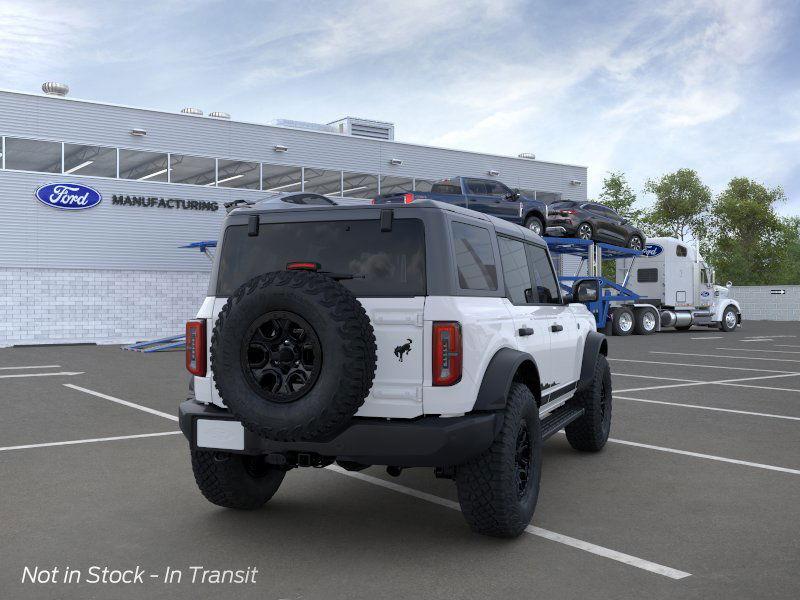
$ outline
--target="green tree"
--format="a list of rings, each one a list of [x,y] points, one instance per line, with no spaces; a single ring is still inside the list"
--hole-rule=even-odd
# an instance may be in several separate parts
[[[683,240],[704,238],[707,233],[706,220],[712,197],[710,189],[704,185],[694,170],[684,168],[663,176],[657,180],[649,180],[645,183],[644,192],[655,195],[655,202],[644,216],[643,221],[651,234],[676,237]]]
[[[642,218],[643,211],[634,207],[637,200],[636,196],[626,179],[624,172],[608,172],[603,184],[603,188],[599,198],[599,202],[612,209],[638,226]]]
[[[780,187],[770,188],[744,177],[731,179],[725,190],[716,197],[711,208],[711,236],[709,240],[711,248],[707,257],[716,268],[719,282],[730,280],[739,285],[754,285],[788,283],[792,280],[797,281],[797,265],[790,260],[792,254],[796,257],[800,252],[800,244],[797,219],[782,219],[777,215],[774,204],[785,200],[784,192]]]

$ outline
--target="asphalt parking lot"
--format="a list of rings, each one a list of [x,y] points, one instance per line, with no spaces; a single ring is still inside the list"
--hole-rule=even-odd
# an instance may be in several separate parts
[[[578,454],[558,434],[546,443],[540,499],[531,529],[511,542],[473,535],[454,506],[456,488],[427,469],[406,470],[396,479],[373,467],[354,476],[327,469],[291,470],[274,499],[260,512],[232,512],[206,503],[193,482],[186,442],[173,419],[187,386],[182,353],[138,354],[107,346],[26,347],[0,350],[0,487],[0,597],[7,598],[447,598],[787,598],[800,596],[800,323],[748,322],[731,335],[706,328],[647,337],[609,338],[615,397],[611,442],[599,455]],[[146,570],[143,584],[21,583],[25,567],[87,569],[93,565]],[[190,583],[190,565],[214,569],[259,569],[253,584]],[[163,583],[166,569],[181,570],[182,582]]]

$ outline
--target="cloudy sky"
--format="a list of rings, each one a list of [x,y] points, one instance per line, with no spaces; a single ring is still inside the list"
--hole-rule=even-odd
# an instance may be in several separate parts
[[[589,196],[596,195],[607,170],[624,170],[638,193],[646,179],[682,167],[694,168],[716,192],[732,177],[743,175],[786,190],[789,199],[780,212],[800,215],[800,35],[800,2],[747,0],[630,2],[543,2],[508,0],[237,1],[145,0],[122,2],[0,0],[0,88],[36,92],[43,80],[69,82],[74,97],[168,110],[191,106],[230,112],[235,119],[265,122],[275,117],[324,122],[346,115],[393,121],[398,140],[511,155],[528,150],[539,158],[589,166]]]

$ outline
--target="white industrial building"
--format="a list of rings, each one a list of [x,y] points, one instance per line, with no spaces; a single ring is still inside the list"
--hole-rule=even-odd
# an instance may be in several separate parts
[[[61,85],[45,84],[45,95],[0,91],[0,208],[0,345],[132,341],[181,333],[185,319],[192,317],[205,294],[210,264],[201,251],[179,248],[191,242],[216,239],[225,211],[222,204],[240,198],[259,198],[267,191],[305,191],[368,199],[383,191],[426,189],[432,181],[449,176],[493,177],[549,202],[556,199],[586,200],[586,167],[545,162],[531,158],[499,156],[396,142],[393,124],[348,117],[325,125],[280,120],[268,125],[236,121],[224,113],[203,114],[194,108],[174,113],[71,99]],[[37,199],[36,192],[45,185],[88,186],[101,197],[95,206],[80,210],[62,210]]]

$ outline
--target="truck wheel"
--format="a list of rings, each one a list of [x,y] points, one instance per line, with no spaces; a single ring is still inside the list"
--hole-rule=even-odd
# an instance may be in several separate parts
[[[478,533],[498,537],[515,537],[521,534],[530,522],[537,502],[540,483],[542,455],[541,450],[542,442],[537,403],[529,388],[521,383],[513,383],[507,399],[502,428],[489,449],[466,463],[457,467],[455,477],[459,501],[463,514],[471,529]]]
[[[634,314],[628,307],[621,307],[614,310],[612,322],[612,334],[618,336],[626,336],[631,334],[634,328]]]
[[[527,228],[537,235],[544,235],[544,226],[541,220],[538,217],[532,216],[526,219],[524,225]]]
[[[732,332],[737,328],[738,322],[737,314],[734,308],[729,306],[725,310],[723,313],[722,320],[719,325],[719,329],[725,332]]]
[[[598,354],[591,382],[588,387],[577,392],[571,401],[576,406],[585,409],[583,415],[565,427],[566,437],[572,447],[577,450],[591,452],[599,451],[604,447],[610,434],[612,406],[612,385],[610,369],[605,355]]]
[[[336,433],[344,427],[362,404],[370,390],[376,369],[376,344],[373,329],[364,308],[347,288],[323,274],[305,271],[280,271],[255,277],[238,288],[224,306],[214,328],[211,343],[211,361],[215,384],[228,409],[248,429],[267,439],[282,441],[312,440]]]
[[[261,508],[277,491],[285,475],[285,471],[264,462],[263,457],[213,451],[193,450],[191,454],[193,472],[198,487],[207,500],[219,506],[235,509],[250,510]]]
[[[637,335],[649,335],[655,333],[657,324],[656,318],[657,318],[653,310],[647,309],[637,309],[635,312],[635,317],[634,330]]]

